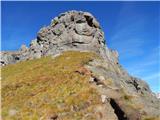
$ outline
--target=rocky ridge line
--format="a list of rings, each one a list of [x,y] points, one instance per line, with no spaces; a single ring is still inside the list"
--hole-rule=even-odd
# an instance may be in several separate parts
[[[20,61],[28,60],[36,58],[39,58],[43,56],[54,55],[58,54],[64,51],[72,50],[79,51],[89,51],[97,53],[99,55],[105,59],[111,60],[112,62],[117,63],[118,63],[118,55],[117,51],[109,50],[105,43],[104,33],[100,27],[99,23],[97,21],[93,16],[93,15],[87,12],[77,11],[70,11],[61,14],[57,17],[54,18],[49,26],[41,28],[37,34],[37,38],[31,41],[29,48],[28,48],[24,45],[22,45],[19,51],[11,52],[1,52],[1,65],[4,66],[4,65],[16,63]]]

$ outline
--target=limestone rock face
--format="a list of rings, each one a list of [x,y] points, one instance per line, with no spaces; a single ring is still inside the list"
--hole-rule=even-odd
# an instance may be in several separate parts
[[[109,59],[113,61],[114,62],[118,62],[118,57],[117,53],[112,51],[108,49],[105,43],[104,34],[101,28],[100,29],[100,25],[96,19],[93,15],[87,12],[75,11],[70,11],[61,14],[57,17],[54,18],[49,26],[41,28],[38,33],[36,39],[32,40],[32,41],[29,48],[23,45],[18,53],[19,53],[17,61],[14,57],[10,59],[14,59],[13,60],[7,60],[5,56],[9,58],[10,54],[6,52],[4,57],[2,55],[1,64],[5,65],[15,63],[19,61],[37,58],[40,58],[41,56],[54,55],[60,53],[64,51],[72,50],[79,51],[88,51],[97,53],[99,55],[105,59]]]
[[[95,52],[99,54],[105,58],[106,57],[105,50],[105,45],[104,34],[100,28],[99,24],[95,18],[89,13],[83,12],[74,11],[70,11],[62,14],[57,18],[57,17],[53,19],[50,25],[41,29],[38,33],[37,40],[37,42],[40,46],[39,50],[40,48],[42,51],[42,55],[48,55],[57,53],[62,51],[71,50],[90,51]]]

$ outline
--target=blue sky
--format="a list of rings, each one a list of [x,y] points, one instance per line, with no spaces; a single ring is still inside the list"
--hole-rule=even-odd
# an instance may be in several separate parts
[[[125,69],[132,75],[139,77],[144,80],[150,85],[151,89],[155,92],[160,92],[160,67],[159,63],[160,59],[160,46],[159,42],[160,38],[159,31],[160,33],[160,2],[99,2],[93,1],[95,2],[2,2],[2,27],[1,32],[2,36],[1,43],[1,50],[16,50],[20,48],[21,44],[25,44],[28,46],[31,40],[35,38],[38,31],[41,27],[49,25],[52,18],[63,12],[70,10],[78,10],[91,12],[97,19],[100,23],[105,34],[106,41],[109,48],[115,49],[119,52],[120,56],[120,62]]]

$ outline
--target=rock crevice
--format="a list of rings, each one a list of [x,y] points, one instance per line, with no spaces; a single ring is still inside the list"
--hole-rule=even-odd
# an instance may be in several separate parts
[[[119,120],[128,120],[128,119],[124,112],[120,107],[115,101],[114,99],[110,99],[110,103],[112,107],[113,108],[116,115],[118,119]]]

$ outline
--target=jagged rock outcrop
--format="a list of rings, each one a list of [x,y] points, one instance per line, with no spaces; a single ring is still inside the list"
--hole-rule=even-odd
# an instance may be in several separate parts
[[[64,51],[72,50],[79,51],[89,51],[97,53],[99,55],[105,59],[109,59],[113,61],[114,62],[118,62],[117,57],[118,59],[118,54],[116,51],[110,50],[106,47],[104,36],[104,34],[99,24],[95,18],[94,19],[93,15],[87,12],[75,11],[68,11],[70,12],[63,13],[56,17],[52,20],[50,25],[46,27],[41,28],[39,32],[38,33],[37,38],[33,40],[32,41],[29,48],[28,48],[24,45],[23,44],[21,48],[19,51],[18,50],[16,55],[9,52],[2,53],[1,60],[1,64],[3,65],[15,63],[19,61],[27,60],[30,59],[39,58],[42,56],[54,55],[60,53]]]
[[[146,119],[154,120],[158,120],[160,116],[159,117],[160,111],[159,112],[160,106],[160,102],[156,97],[156,96],[150,89],[146,82],[140,79],[131,76],[118,65],[116,64],[112,64],[108,62],[101,60],[93,60],[86,65],[86,68],[92,71],[93,76],[91,77],[92,81],[92,83],[95,87],[103,96],[102,102],[105,102],[104,107],[106,104],[110,104],[114,110],[114,111],[116,115],[118,117],[111,120],[148,120]]]

